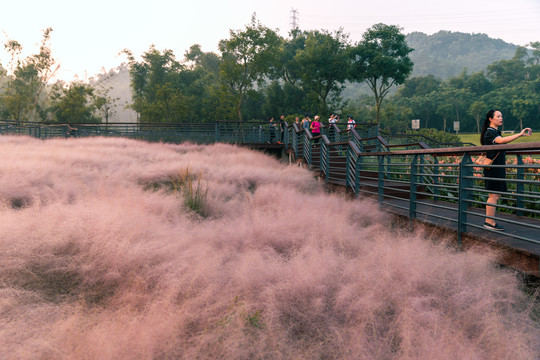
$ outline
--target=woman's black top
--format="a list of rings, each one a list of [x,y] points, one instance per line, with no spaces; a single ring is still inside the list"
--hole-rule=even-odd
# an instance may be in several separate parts
[[[484,177],[506,179],[506,172],[504,167],[498,168],[492,167],[490,168],[484,168]],[[490,126],[486,131],[484,135],[484,145],[497,145],[494,141],[497,137],[502,136],[500,131]],[[494,160],[492,165],[505,165],[506,161],[505,156],[505,151],[500,151],[494,150],[486,152],[487,157]],[[493,190],[497,191],[506,192],[507,191],[506,182],[494,180],[486,180],[485,185],[486,190]]]

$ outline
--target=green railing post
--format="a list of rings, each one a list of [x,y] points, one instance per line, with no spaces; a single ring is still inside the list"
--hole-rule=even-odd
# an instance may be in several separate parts
[[[470,191],[465,189],[470,188],[470,180],[466,178],[471,176],[472,167],[467,165],[473,164],[472,163],[469,153],[464,153],[461,161],[459,164],[458,193],[458,218],[457,235],[458,245],[461,249],[462,245],[462,233],[466,232],[467,213],[469,196]]]
[[[354,188],[355,193],[358,197],[359,194],[360,188],[360,171],[362,167],[363,158],[362,156],[358,156],[355,163]]]
[[[219,122],[216,122],[215,125],[215,141],[216,143],[219,142],[220,138],[220,131]]]
[[[517,186],[516,207],[520,209],[524,209],[524,202],[523,198],[524,192],[524,183],[519,180],[524,180],[524,168],[522,167],[518,167],[517,170],[516,178],[517,182]],[[524,165],[524,163],[521,155],[517,153],[517,165]],[[519,216],[523,216],[524,214],[525,213],[521,210],[517,210],[516,213]]]
[[[381,204],[384,200],[384,182],[385,166],[384,161],[385,163],[385,157],[384,155],[380,155],[379,157],[378,155],[378,200]]]
[[[325,157],[325,176],[326,182],[329,182],[329,171],[330,165],[329,167],[330,157],[330,149],[328,145],[321,139],[321,152],[322,154],[322,149],[324,145],[325,153],[324,152]]]
[[[439,176],[438,178],[439,172],[439,161],[438,159],[435,155],[433,158],[433,165],[434,163],[433,172],[433,184],[435,185],[433,188],[433,199],[438,202],[439,187],[438,189],[439,180]]]
[[[418,168],[417,163],[418,165],[418,155],[414,155],[410,168],[410,181],[409,204],[409,216],[411,223],[410,223],[412,227],[412,219],[416,219],[417,213],[417,186],[418,178],[417,174]]]

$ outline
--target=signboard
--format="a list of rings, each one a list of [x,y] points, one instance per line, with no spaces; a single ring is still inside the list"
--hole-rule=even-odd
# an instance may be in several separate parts
[[[456,134],[460,129],[460,122],[458,121],[454,121],[454,131],[456,131]]]
[[[412,129],[414,130],[418,130],[420,127],[420,120],[418,119],[413,119],[412,122]]]

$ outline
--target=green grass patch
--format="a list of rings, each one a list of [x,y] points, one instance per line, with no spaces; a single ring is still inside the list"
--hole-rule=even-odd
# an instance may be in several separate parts
[[[190,171],[189,167],[179,172],[172,180],[173,191],[181,193],[184,199],[184,205],[196,213],[203,217],[208,216],[207,206],[206,204],[208,192],[208,185],[204,186],[201,184],[202,174],[200,171],[197,175],[193,175]],[[196,180],[196,185],[193,184]]]

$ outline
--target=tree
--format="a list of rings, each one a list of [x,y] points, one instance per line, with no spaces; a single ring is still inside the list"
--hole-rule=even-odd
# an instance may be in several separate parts
[[[128,50],[123,51],[128,55],[130,69],[131,83],[133,98],[132,108],[138,113],[139,120],[145,122],[178,122],[189,106],[189,101],[183,92],[179,85],[179,74],[183,70],[183,66],[176,60],[172,50],[164,50],[162,53],[153,46],[142,56],[143,62],[136,62],[134,58]]]
[[[480,133],[481,128],[480,123],[481,120],[484,115],[487,111],[487,105],[482,101],[478,100],[476,101],[475,101],[470,105],[468,109],[468,113],[475,118],[476,122],[476,129],[477,133]]]
[[[43,105],[46,100],[45,89],[59,67],[55,65],[55,61],[52,57],[49,44],[52,28],[48,28],[44,30],[39,52],[28,57],[23,60],[19,59],[22,49],[22,45],[14,40],[9,40],[4,46],[11,56],[11,69],[12,74],[7,82],[5,91],[0,100],[8,116],[17,121],[35,121],[44,109]]]
[[[314,100],[317,107],[316,111],[323,113],[327,113],[328,109],[328,102],[332,103],[333,108],[341,106],[339,97],[343,89],[343,83],[347,78],[347,68],[348,62],[346,56],[347,36],[340,30],[332,34],[326,31],[311,31],[307,33],[304,49],[297,51],[294,60],[300,67],[300,85],[310,98]]]
[[[264,79],[271,71],[271,69],[276,67],[278,51],[281,39],[276,32],[264,26],[256,20],[256,15],[253,14],[250,24],[242,31],[230,31],[230,39],[219,42],[219,49],[222,54],[222,60],[220,72],[221,79],[227,87],[236,100],[236,109],[239,121],[243,121],[242,110],[244,101],[248,92],[254,89],[255,85],[261,85]]]
[[[397,95],[400,97],[410,98],[414,96],[422,96],[428,94],[433,91],[435,91],[439,88],[441,84],[441,80],[436,78],[432,74],[427,76],[422,76],[414,77],[407,79],[399,89],[398,88]]]
[[[95,115],[96,107],[94,93],[94,88],[89,85],[78,83],[73,83],[67,88],[60,83],[56,83],[51,90],[51,105],[48,110],[52,115],[52,121],[58,123],[66,123],[70,124],[77,123],[100,123],[99,117]]]
[[[379,23],[373,26],[364,33],[362,40],[350,49],[350,57],[352,62],[350,68],[350,80],[360,82],[365,81],[373,93],[375,99],[376,115],[376,123],[380,124],[380,111],[383,100],[391,88],[395,85],[403,84],[413,69],[413,64],[408,54],[414,50],[409,48],[400,28],[396,26]]]
[[[518,47],[513,58],[509,60],[500,60],[490,64],[487,68],[488,77],[490,77],[493,84],[498,87],[503,87],[507,85],[521,81],[527,81],[527,71],[525,67],[524,57],[526,56],[526,50],[522,47]]]
[[[278,66],[275,70],[274,76],[281,78],[284,82],[292,85],[296,85],[300,82],[302,70],[302,65],[298,63],[297,53],[304,50],[307,34],[307,32],[303,32],[298,29],[294,29],[289,33],[290,37],[281,43]]]
[[[119,99],[118,97],[111,97],[109,93],[112,87],[103,88],[103,87],[95,91],[94,104],[96,109],[100,114],[102,119],[104,119],[106,124],[108,125],[110,117],[112,117],[116,113],[115,108],[116,104]]]

